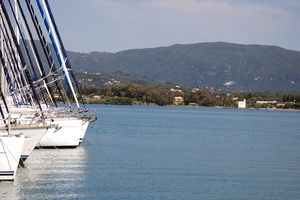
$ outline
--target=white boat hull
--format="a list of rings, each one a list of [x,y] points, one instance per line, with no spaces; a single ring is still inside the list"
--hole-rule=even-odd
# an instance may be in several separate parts
[[[36,146],[41,139],[45,134],[47,131],[52,132],[56,131],[54,126],[52,127],[44,125],[42,126],[29,126],[25,128],[26,127],[11,127],[11,133],[18,133],[22,132],[25,136],[25,141],[22,150],[21,154],[20,161],[24,162],[28,157],[32,151]]]
[[[48,130],[45,135],[41,138],[40,142],[35,146],[40,147],[49,147],[47,148],[56,147],[75,147],[79,145],[83,140],[85,136],[87,130],[90,123],[98,119],[89,113],[85,113],[82,117],[77,113],[73,113],[68,110],[64,109],[45,109],[43,112],[46,118],[46,123],[49,124],[53,123],[59,125],[62,129],[54,133]],[[12,111],[14,111],[10,113],[11,118],[14,119],[19,123],[26,124],[30,124],[35,123],[35,121],[39,119],[40,115],[39,111],[35,108],[31,107],[24,107],[18,108],[12,107]],[[78,128],[79,130],[75,130],[78,125],[77,122],[74,122],[74,119],[81,121],[81,126]],[[78,138],[74,138],[78,131],[79,132]],[[73,120],[74,123],[71,124],[67,121]],[[21,156],[26,159],[25,156]]]
[[[96,121],[97,119],[98,118],[91,115],[86,115],[81,117],[82,121],[82,123],[80,135],[79,141],[81,142],[79,142],[80,144],[83,140],[85,136],[87,130],[90,123]]]
[[[24,145],[25,137],[24,135],[19,136],[9,135],[11,136],[5,135],[7,136],[0,136],[0,180],[14,180],[15,176],[17,170],[20,157],[23,146]]]
[[[77,118],[54,118],[52,123],[58,124],[62,128],[57,131],[53,132],[54,131],[48,130],[46,133],[37,144],[37,147],[52,148],[57,147],[66,148],[77,147],[79,144],[80,133],[81,131],[82,120]],[[49,119],[45,120],[48,122]]]
[[[83,141],[85,134],[87,130],[88,126],[90,122],[89,119],[83,119],[82,122],[80,133],[79,144]]]

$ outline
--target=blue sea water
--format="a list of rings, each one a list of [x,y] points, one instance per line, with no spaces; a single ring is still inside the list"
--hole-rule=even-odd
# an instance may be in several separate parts
[[[35,149],[25,163],[23,169],[19,168],[14,182],[0,182],[0,199],[103,199],[112,200],[123,199],[134,200],[161,199],[165,200],[220,199],[300,199],[300,111],[268,110],[249,110],[208,108],[121,106],[91,105],[89,109],[95,109],[98,120],[89,126],[85,140],[80,147],[73,149]]]

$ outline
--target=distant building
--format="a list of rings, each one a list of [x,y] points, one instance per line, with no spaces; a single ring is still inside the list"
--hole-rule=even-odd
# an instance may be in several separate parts
[[[179,97],[174,97],[173,102],[174,105],[177,105],[184,101],[182,97],[178,96]]]
[[[274,101],[256,101],[257,106],[258,105],[265,104],[270,104],[274,105],[277,104],[277,101],[273,100]]]
[[[175,89],[171,88],[169,89],[173,92],[179,92],[183,93],[183,91],[179,89]]]
[[[121,82],[114,79],[111,79],[111,80],[103,84],[108,85],[117,85],[121,83]]]
[[[192,92],[195,92],[199,90],[199,88],[192,88]]]
[[[277,103],[276,107],[277,106],[279,108],[284,108],[285,107],[285,103]]]
[[[239,100],[239,97],[231,97],[232,102],[233,101],[235,101]]]
[[[95,99],[99,99],[102,98],[98,95],[94,95],[93,98]]]
[[[238,103],[238,108],[246,108],[246,99],[242,100],[244,101],[240,101],[236,102]]]
[[[59,98],[61,96],[59,94],[55,93],[53,95],[54,98]]]
[[[189,102],[188,107],[199,107],[197,103],[190,103]]]

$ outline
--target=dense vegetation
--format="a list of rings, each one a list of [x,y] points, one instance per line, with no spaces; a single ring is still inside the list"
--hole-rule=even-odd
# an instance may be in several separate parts
[[[220,88],[228,88],[231,90],[241,90],[249,92],[267,91],[274,92],[282,91],[289,92],[299,92],[300,84],[300,52],[288,50],[276,46],[256,45],[242,45],[219,42],[217,43],[202,43],[186,45],[175,45],[168,47],[164,47],[144,49],[138,49],[123,51],[115,53],[97,52],[86,53],[72,52],[68,52],[69,58],[75,71],[78,72],[82,71],[107,73],[108,72],[120,72],[147,77],[150,81],[170,82],[175,84],[201,88],[209,87]]]
[[[239,92],[235,93],[221,90],[217,91],[204,89],[197,89],[199,90],[185,92],[181,90],[172,90],[165,88],[159,88],[152,85],[148,85],[144,86],[130,83],[128,84],[119,84],[115,86],[102,88],[94,86],[88,86],[82,87],[82,91],[86,99],[87,103],[96,104],[138,105],[160,105],[158,106],[174,105],[174,97],[182,97],[184,101],[177,104],[179,106],[185,106],[193,103],[198,106],[213,107],[215,106],[236,108],[238,100],[246,99],[248,108],[266,108],[271,106],[267,104],[257,105],[256,101],[262,100],[267,101],[276,101],[285,105],[281,106],[277,108],[294,109],[300,109],[300,93],[263,93],[259,92],[253,93],[245,93]]]

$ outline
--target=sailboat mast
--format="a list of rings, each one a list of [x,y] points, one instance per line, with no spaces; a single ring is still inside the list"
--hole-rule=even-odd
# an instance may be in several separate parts
[[[52,54],[49,48],[49,46],[46,40],[43,32],[38,20],[31,2],[31,0],[26,0],[26,4],[32,20],[34,26],[43,50],[45,57],[50,69],[50,71],[53,77],[55,85],[62,99],[62,101],[65,105],[67,100],[67,103],[70,107],[70,103],[66,94],[65,90],[57,73],[57,71],[54,60],[52,56]],[[21,7],[19,0],[17,0],[18,2],[19,7]]]
[[[62,72],[65,78],[66,83],[72,94],[75,100],[78,109],[79,108],[80,108],[75,91],[74,90],[69,74],[68,69],[67,70],[65,59],[61,50],[61,46],[59,45],[59,41],[56,34],[52,21],[49,15],[49,13],[44,1],[42,0],[37,0],[38,6],[40,10],[43,20],[44,18],[44,23],[45,25],[51,40],[58,59],[59,63],[62,68]]]
[[[84,106],[85,104],[84,99],[83,99],[80,87],[74,73],[69,60],[63,43],[58,29],[54,18],[49,4],[48,1],[49,0],[43,0],[46,4],[46,6],[48,10],[51,20],[53,24],[53,26],[55,30],[57,37],[58,38],[62,53],[65,58],[66,66],[70,71],[70,73],[73,79],[78,92],[80,97],[83,104]]]
[[[32,71],[34,80],[36,81],[38,79],[36,71],[33,65],[33,63],[29,49],[29,44],[32,48],[32,46],[29,40],[24,38],[25,35],[23,34],[27,33],[21,25],[22,24],[22,20],[19,18],[18,17],[20,16],[13,15],[13,17],[16,23],[16,31],[18,31],[19,32],[15,33],[17,35],[17,41],[20,42],[20,40],[18,37],[22,36],[21,37],[21,41],[22,41],[25,51],[26,54],[30,65],[27,67],[30,67]],[[39,90],[40,96],[43,100],[46,105],[47,103],[44,94],[40,86],[40,83],[38,83],[38,87],[39,86],[37,89]],[[13,6],[12,5],[10,1],[8,1],[12,12],[14,12]],[[18,12],[16,11],[17,9],[16,7],[15,9],[16,15]],[[18,43],[19,45],[21,44],[19,43]]]
[[[4,70],[1,66],[1,91],[5,91],[3,92],[7,91],[3,89],[5,89],[4,83],[5,85],[4,76]],[[0,38],[1,50],[3,53],[4,47],[4,36],[2,31],[0,31]],[[0,20],[0,24],[1,28],[3,26],[3,22],[1,18]],[[1,9],[0,12],[2,12]]]
[[[22,52],[18,43],[17,40],[16,36],[13,34],[12,33],[12,37],[14,44],[17,49],[18,55],[20,56],[20,60],[24,71],[29,84],[31,89],[31,91],[35,100],[38,105],[40,110],[42,110],[39,100],[34,88],[33,82],[30,75],[29,71],[24,59]],[[8,14],[5,8],[4,4],[2,0],[0,0],[0,2],[2,9],[2,13],[5,15],[1,17],[3,18],[1,19],[6,18],[6,20],[10,30],[12,31],[13,29],[11,22],[10,22]]]

